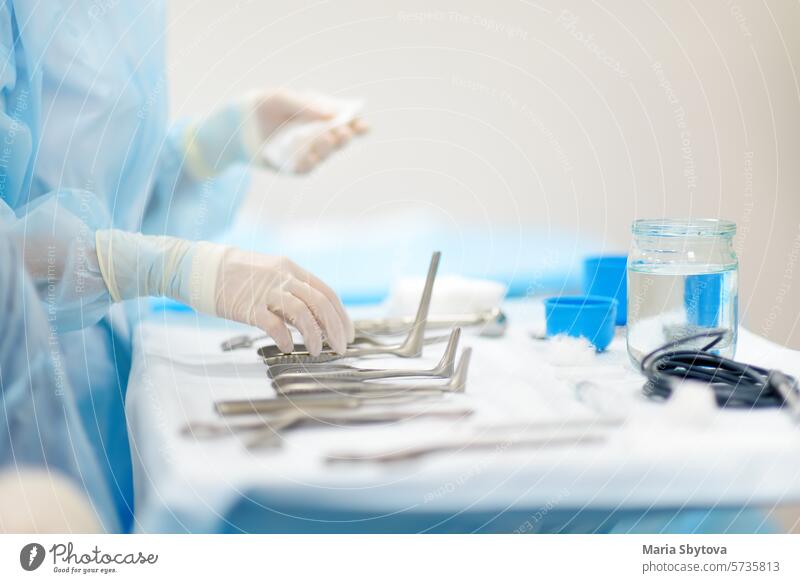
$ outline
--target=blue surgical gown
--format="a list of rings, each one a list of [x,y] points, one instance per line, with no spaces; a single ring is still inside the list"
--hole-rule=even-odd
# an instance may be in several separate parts
[[[10,238],[4,233],[0,216],[0,325],[2,329],[0,336],[0,470],[17,469],[28,467],[46,467],[65,476],[86,493],[104,531],[114,532],[119,529],[117,514],[95,453],[89,442],[74,401],[75,396],[64,368],[65,362],[57,343],[52,342],[48,320],[22,264],[21,256]]]
[[[228,225],[247,186],[245,167],[233,166],[214,177],[197,180],[184,170],[184,121],[169,125],[164,43],[165,18],[163,1],[100,3],[90,0],[16,0],[0,4],[0,87],[3,93],[0,114],[0,212],[9,217],[10,227],[63,350],[69,379],[75,390],[78,408],[119,510],[123,528],[130,525],[132,513],[131,463],[123,407],[130,360],[130,310],[110,309],[110,299],[97,265],[93,241],[95,229],[108,227],[206,240]]]

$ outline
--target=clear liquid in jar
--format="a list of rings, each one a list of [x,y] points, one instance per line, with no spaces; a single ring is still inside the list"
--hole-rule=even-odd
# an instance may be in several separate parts
[[[651,351],[671,341],[712,328],[723,328],[730,331],[711,352],[731,359],[735,353],[738,325],[738,271],[736,266],[712,268],[698,272],[697,266],[656,266],[636,265],[628,270],[628,353],[636,365]],[[709,343],[709,338],[685,344],[686,348],[700,348]]]

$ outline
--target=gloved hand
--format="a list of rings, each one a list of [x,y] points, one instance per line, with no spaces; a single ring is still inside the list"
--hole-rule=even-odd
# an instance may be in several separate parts
[[[253,163],[278,170],[299,173],[309,172],[333,152],[348,143],[352,137],[367,132],[367,126],[358,115],[363,105],[360,101],[341,100],[310,93],[297,93],[281,89],[250,93],[187,128],[185,133],[187,166],[196,177],[203,178],[217,174],[233,163]]]
[[[337,149],[348,143],[353,136],[365,133],[369,128],[358,115],[363,103],[336,99],[310,93],[296,93],[283,90],[250,93],[246,98],[249,103],[247,108],[254,118],[256,134],[254,144],[256,152],[270,141],[278,138],[277,134],[287,130],[307,136],[293,144],[287,144],[288,149],[294,147],[298,151],[287,153],[296,159],[295,172],[308,172]],[[269,152],[264,160],[267,164],[277,165],[281,163],[280,156],[276,156],[270,161]],[[307,128],[290,127],[303,125]]]
[[[354,337],[353,325],[337,296],[326,284],[288,259],[244,251],[233,247],[205,242],[195,242],[170,237],[150,236],[116,230],[99,230],[96,235],[97,255],[102,276],[114,301],[150,296],[165,296],[187,304],[199,311],[259,327],[272,337],[283,352],[290,352],[293,348],[293,341],[287,323],[299,330],[310,353],[316,355],[321,352],[324,339],[336,353],[343,353]]]

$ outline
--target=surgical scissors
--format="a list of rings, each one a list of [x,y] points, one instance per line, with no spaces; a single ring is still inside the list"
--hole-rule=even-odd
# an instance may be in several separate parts
[[[358,346],[347,348],[345,353],[341,355],[331,351],[325,351],[315,357],[305,351],[296,351],[289,353],[282,353],[278,347],[273,345],[262,347],[257,351],[267,365],[309,363],[325,363],[345,358],[384,355],[393,355],[406,358],[415,358],[421,355],[424,342],[424,333],[430,305],[434,283],[440,259],[441,253],[437,251],[432,256],[423,292],[413,326],[404,341],[396,345]]]
[[[471,348],[467,347],[463,351],[457,367],[447,383],[442,384],[396,383],[386,383],[369,381],[337,380],[312,380],[292,382],[284,385],[273,380],[273,386],[279,395],[291,395],[309,393],[320,393],[330,392],[346,394],[368,394],[375,391],[380,391],[384,392],[393,391],[398,394],[409,392],[437,390],[444,392],[456,393],[464,392],[465,388],[471,352]]]
[[[344,380],[373,380],[395,378],[422,377],[449,378],[453,373],[457,349],[461,331],[459,327],[451,332],[448,344],[442,357],[437,365],[430,369],[365,369],[344,365],[339,368],[326,370],[326,365],[317,365],[321,368],[317,371],[314,366],[304,367],[300,365],[274,365],[270,367],[270,371],[274,386],[285,386],[292,383],[313,381],[320,382]],[[281,370],[277,373],[271,370],[280,366]]]

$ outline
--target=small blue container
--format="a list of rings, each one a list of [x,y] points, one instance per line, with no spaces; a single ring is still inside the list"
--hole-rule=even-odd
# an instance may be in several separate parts
[[[586,258],[583,265],[583,292],[588,296],[602,296],[614,298],[618,301],[616,325],[625,325],[627,320],[627,255],[606,255]]]
[[[598,352],[606,349],[614,337],[617,302],[615,298],[599,296],[562,296],[545,299],[546,333],[548,337],[560,334],[586,338],[593,344]]]

